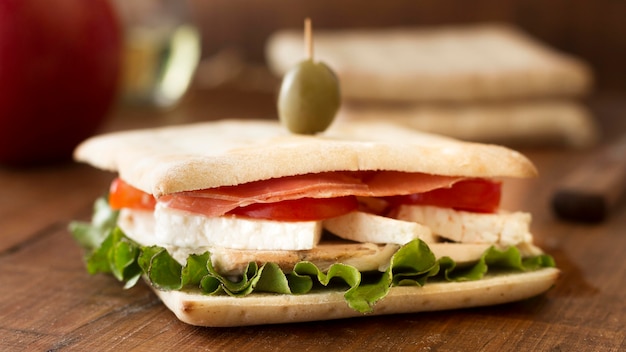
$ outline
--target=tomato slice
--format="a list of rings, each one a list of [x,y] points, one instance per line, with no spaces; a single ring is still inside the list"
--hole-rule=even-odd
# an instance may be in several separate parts
[[[153,196],[134,187],[117,177],[110,186],[109,193],[109,204],[112,209],[118,210],[124,208],[151,210],[155,208],[156,201]]]
[[[376,197],[424,192],[443,187],[448,187],[464,178],[461,177],[440,176],[418,173],[413,173],[390,171],[338,171],[289,176],[279,178],[256,181],[235,186],[227,186],[183,192],[161,196],[158,201],[168,207],[200,214],[210,217],[221,216],[239,207],[244,207],[254,204],[263,204],[274,203],[305,198],[337,198],[347,196]]]
[[[467,179],[456,183],[448,188],[440,188],[427,192],[401,196],[387,197],[386,199],[393,205],[406,204],[429,205],[452,208],[458,210],[462,210],[475,212],[492,213],[497,211],[499,207],[501,196],[501,182],[483,179]]]
[[[359,208],[359,203],[355,196],[338,195],[334,197],[322,198],[305,197],[296,199],[290,198],[276,202],[260,201],[254,202],[254,198],[249,195],[238,200],[232,196],[211,198],[201,193],[195,197],[172,195],[163,197],[159,199],[171,207],[211,216],[219,216],[227,214],[253,218],[270,219],[281,221],[311,221],[324,219],[342,215]],[[383,199],[393,207],[402,204],[413,204],[432,205],[476,212],[495,212],[499,207],[501,192],[501,183],[483,179],[465,179],[454,183],[451,187],[438,188],[430,191],[406,195],[377,198]],[[111,183],[109,198],[110,206],[114,209],[126,208],[152,210],[157,202],[153,196],[130,185],[118,177]],[[297,196],[295,191],[292,197]]]
[[[252,218],[282,221],[315,221],[343,215],[358,208],[358,203],[355,196],[345,196],[332,198],[305,198],[269,203],[257,203],[242,207],[237,207],[226,214]],[[109,204],[112,209],[118,210],[122,208],[153,210],[157,201],[153,196],[134,187],[117,177],[111,184],[109,192]],[[198,212],[198,208],[202,208],[202,199],[197,199],[195,206],[190,211]]]
[[[228,214],[259,219],[264,219],[280,221],[317,221],[343,215],[355,210],[358,208],[358,202],[355,196],[343,196],[345,197],[325,198],[304,198],[284,201],[273,203],[257,203],[231,210]]]

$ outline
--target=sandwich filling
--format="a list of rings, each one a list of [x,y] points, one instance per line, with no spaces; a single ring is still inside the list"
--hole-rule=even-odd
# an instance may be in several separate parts
[[[410,252],[406,257],[430,256],[428,271],[434,276],[444,266],[447,277],[456,266],[485,274],[487,257],[514,256],[515,267],[524,269],[531,258],[531,267],[552,265],[552,260],[532,244],[532,236],[529,231],[530,215],[522,212],[509,213],[500,209],[501,183],[494,180],[391,172],[340,172],[286,177],[282,185],[279,179],[254,182],[237,187],[232,186],[185,192],[155,198],[118,178],[111,185],[107,207],[115,213],[118,236],[116,247],[127,238],[134,248],[143,248],[140,258],[145,254],[161,251],[181,273],[205,254],[200,261],[211,276],[219,278],[209,291],[221,291],[224,282],[248,282],[250,272],[269,266],[277,273],[301,275],[298,270],[324,276],[333,271],[352,271],[347,280],[354,280],[354,272],[359,279],[362,273],[389,272],[398,253]],[[365,312],[370,310],[377,297],[347,301],[353,308]],[[153,257],[141,273],[149,276]],[[233,295],[241,293],[225,288],[226,292]],[[124,277],[124,265],[119,276]],[[287,284],[289,293],[295,291]],[[385,184],[389,179],[397,182]],[[461,280],[468,279],[463,273]]]
[[[281,257],[280,251],[310,251],[317,247],[324,237],[338,238],[357,243],[372,243],[380,245],[403,245],[418,238],[428,243],[486,244],[504,248],[508,246],[530,245],[533,239],[529,232],[530,215],[526,213],[510,213],[499,210],[501,183],[491,180],[384,171],[374,172],[343,172],[301,175],[253,182],[241,185],[177,193],[156,198],[137,189],[118,178],[113,182],[110,192],[111,207],[122,211],[118,225],[132,238],[143,245],[155,245],[162,246],[177,254],[176,258],[184,264],[186,256],[193,251],[209,249],[213,252],[226,253],[230,250],[245,251],[275,251],[274,257]],[[214,265],[219,268],[229,267],[226,273],[240,274],[247,264],[226,259],[226,264],[214,257]]]
[[[465,143],[397,128],[392,125],[353,124],[328,130],[323,136],[307,137],[286,134],[277,124],[262,122],[223,121],[210,123],[107,135],[91,139],[77,149],[76,158],[121,175],[112,184],[107,199],[98,199],[91,224],[74,222],[71,229],[77,240],[88,250],[87,268],[90,273],[111,273],[129,287],[143,277],[159,290],[186,290],[207,294],[226,294],[237,297],[260,292],[303,294],[315,290],[342,290],[349,306],[360,312],[367,312],[396,285],[424,285],[427,280],[452,281],[477,280],[492,273],[533,270],[555,264],[534,245],[529,229],[531,214],[500,209],[501,187],[500,177],[531,177],[537,173],[532,164],[519,154],[502,147]]]

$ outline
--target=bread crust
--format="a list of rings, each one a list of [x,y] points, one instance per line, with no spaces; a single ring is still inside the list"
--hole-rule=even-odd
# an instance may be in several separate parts
[[[256,293],[242,298],[203,295],[196,291],[165,291],[154,289],[155,293],[180,320],[191,325],[214,327],[225,327],[303,322],[378,315],[425,312],[475,307],[493,305],[522,300],[541,294],[553,286],[559,275],[559,270],[555,268],[544,268],[536,271],[488,276],[481,280],[461,282],[428,283],[422,287],[392,287],[388,295],[374,306],[374,311],[366,315],[351,309],[344,300],[343,293],[338,291],[309,293],[304,295],[260,294]]]
[[[122,179],[139,189],[157,196],[184,191],[209,188],[293,175],[331,171],[390,170],[452,176],[481,177],[532,177],[537,174],[534,165],[520,153],[501,146],[471,143],[421,132],[383,121],[353,121],[349,123],[338,121],[326,132],[313,136],[292,134],[275,120],[220,120],[210,122],[113,133],[90,138],[76,148],[75,159],[109,171],[118,172]]]

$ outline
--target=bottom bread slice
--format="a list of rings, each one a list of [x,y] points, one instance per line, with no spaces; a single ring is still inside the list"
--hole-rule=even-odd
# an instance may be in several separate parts
[[[410,286],[392,287],[388,295],[376,304],[372,313],[362,314],[350,308],[344,300],[344,292],[336,291],[326,291],[297,295],[255,293],[241,298],[236,298],[225,295],[211,296],[192,291],[164,291],[154,288],[155,292],[167,307],[182,321],[191,325],[213,327],[226,327],[300,322],[337,319],[370,315],[381,315],[446,310],[493,305],[523,300],[543,293],[553,286],[559,274],[559,270],[555,268],[544,268],[536,271],[493,275],[480,280],[461,282],[445,282],[429,283],[421,287]]]

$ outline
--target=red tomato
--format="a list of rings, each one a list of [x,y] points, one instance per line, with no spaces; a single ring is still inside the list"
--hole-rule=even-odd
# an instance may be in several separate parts
[[[489,213],[495,212],[499,207],[501,195],[501,182],[499,182],[483,179],[470,179],[456,182],[451,188],[441,188],[423,193],[419,193],[403,196],[387,197],[392,205],[406,204],[429,205],[452,208],[458,210]]]
[[[142,191],[130,185],[119,178],[116,178],[112,183],[109,190],[109,204],[112,209],[118,210],[122,208],[141,209],[150,210],[154,209],[156,202],[155,198],[152,195]]]
[[[327,198],[304,198],[273,203],[256,203],[243,207],[239,207],[229,212],[228,214],[260,219],[264,219],[282,221],[314,221],[326,219],[346,214],[357,209],[358,205],[356,197],[352,196],[343,196],[345,197]]]
[[[358,203],[355,196],[347,196],[332,198],[304,198],[271,203],[257,203],[231,210],[228,214],[259,219],[268,219],[282,221],[315,221],[343,215],[358,208]],[[153,196],[130,185],[118,177],[112,182],[109,192],[109,203],[112,209],[126,208],[152,210],[157,202]],[[200,198],[195,205],[195,209],[186,209],[202,213],[201,209],[204,204]]]
[[[304,198],[265,203],[254,203],[246,206],[238,207],[230,200],[190,197],[192,202],[183,202],[186,206],[181,209],[201,214],[222,207],[227,214],[253,218],[283,221],[315,221],[343,215],[358,208],[359,204],[355,196],[342,196],[330,198]],[[400,196],[377,198],[365,198],[372,200],[378,199],[387,201],[392,207],[401,204],[412,204],[431,205],[476,212],[495,212],[499,207],[501,192],[501,183],[483,179],[470,179],[457,182],[449,188],[441,188],[426,192]],[[109,199],[110,206],[114,209],[127,208],[153,210],[157,200],[153,196],[130,185],[118,178],[111,184]]]

